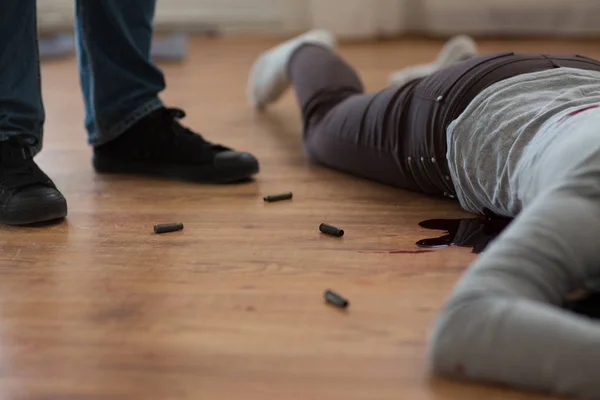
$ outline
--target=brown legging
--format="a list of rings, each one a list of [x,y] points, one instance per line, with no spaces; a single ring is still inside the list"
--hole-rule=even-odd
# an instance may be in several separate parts
[[[423,79],[415,80],[403,86],[393,86],[374,93],[364,93],[363,85],[354,70],[331,50],[312,44],[304,44],[295,51],[288,65],[289,73],[303,117],[305,150],[312,159],[329,167],[394,186],[446,197],[455,197],[455,190],[451,181],[446,156],[446,128],[484,88],[502,80],[521,74],[561,67],[568,67],[600,71],[600,62],[579,55],[555,55],[500,53],[475,57],[439,71]]]

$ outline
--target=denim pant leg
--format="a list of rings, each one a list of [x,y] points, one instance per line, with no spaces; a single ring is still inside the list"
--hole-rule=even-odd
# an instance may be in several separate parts
[[[37,153],[41,148],[45,115],[41,93],[39,61],[36,20],[36,0],[0,0],[0,140],[6,140],[11,136],[19,136],[26,140],[32,147],[33,152]]]
[[[158,96],[165,87],[164,75],[151,60],[152,29],[156,0],[76,0],[76,32],[80,80],[86,110],[85,125],[88,132],[88,142],[94,146],[103,144],[117,137],[139,120],[163,105]]]

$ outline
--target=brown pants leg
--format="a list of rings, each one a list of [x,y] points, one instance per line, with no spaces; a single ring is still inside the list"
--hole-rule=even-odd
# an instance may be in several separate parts
[[[289,63],[289,75],[295,89],[298,102],[302,112],[304,128],[304,143],[305,151],[311,159],[332,168],[391,185],[404,188],[413,186],[399,168],[398,151],[401,146],[402,137],[397,133],[397,128],[386,123],[389,119],[387,113],[388,107],[394,100],[399,88],[390,88],[379,92],[365,94],[362,83],[353,69],[333,52],[317,45],[307,44],[296,50]]]
[[[290,78],[294,86],[303,117],[305,150],[312,159],[330,167],[397,187],[453,198],[455,194],[446,159],[446,128],[481,91],[495,83],[517,75],[561,67],[600,70],[600,62],[576,55],[555,55],[500,53],[478,56],[439,71],[423,79],[416,80],[401,87],[395,86],[373,93],[365,94],[360,80],[352,68],[331,51],[318,45],[306,44],[295,51],[288,65]]]

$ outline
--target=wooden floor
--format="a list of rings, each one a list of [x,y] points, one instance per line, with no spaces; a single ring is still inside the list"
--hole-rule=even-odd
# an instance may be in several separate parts
[[[263,116],[256,115],[246,104],[244,92],[247,70],[255,55],[273,42],[248,39],[195,40],[190,55],[186,63],[164,65],[170,87],[163,99],[188,110],[187,124],[201,130],[210,138],[257,154],[263,169],[255,182],[238,186],[201,186],[150,179],[95,176],[84,134],[75,60],[48,61],[43,67],[47,120],[45,151],[37,158],[69,199],[69,220],[59,225],[42,228],[0,228],[0,399],[235,400],[295,399],[318,400],[396,400],[533,399],[537,397],[508,390],[450,382],[428,376],[425,354],[427,330],[452,285],[473,257],[467,249],[451,248],[417,254],[396,253],[415,249],[414,241],[432,235],[416,226],[421,219],[466,215],[454,204],[396,190],[312,165],[302,154],[298,113],[291,94]],[[345,46],[341,51],[358,68],[370,90],[382,87],[390,71],[413,63],[429,61],[438,50],[438,42],[412,41]],[[483,51],[579,52],[600,57],[599,43],[539,42],[486,42]],[[351,299],[350,309],[345,313],[323,305],[322,291],[330,287]],[[152,235],[153,223],[183,221],[185,231],[166,235]],[[321,236],[316,228],[323,221],[345,228],[346,234],[342,239]],[[293,190],[294,201],[263,205],[262,195]]]

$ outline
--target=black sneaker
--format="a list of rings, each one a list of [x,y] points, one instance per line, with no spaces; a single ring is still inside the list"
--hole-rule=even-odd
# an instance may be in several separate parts
[[[61,219],[67,216],[67,204],[66,200],[56,187],[52,181],[35,163],[28,147],[17,139],[12,138],[7,141],[0,142],[0,223],[10,225],[25,225]]]
[[[249,153],[232,151],[232,149],[206,141],[202,136],[182,126],[177,120],[185,117],[185,113],[179,109],[160,108],[147,116],[117,138],[105,144],[94,148],[93,165],[98,173],[123,173],[156,176],[206,183],[230,183],[246,180],[259,171],[259,165],[257,159]]]

